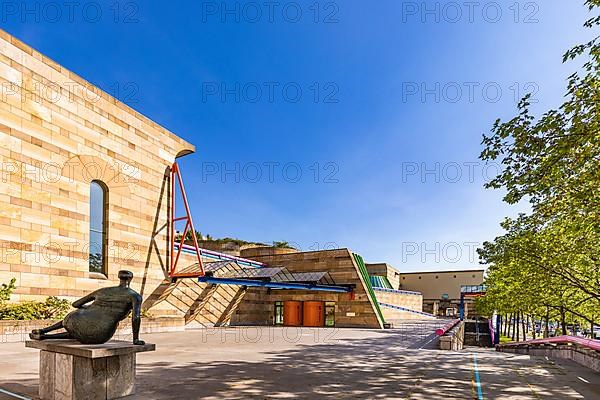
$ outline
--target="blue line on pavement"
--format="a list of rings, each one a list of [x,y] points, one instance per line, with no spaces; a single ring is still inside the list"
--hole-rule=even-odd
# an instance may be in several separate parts
[[[477,359],[476,354],[473,354],[473,359],[475,375],[475,379],[477,388],[478,400],[483,400],[483,396],[482,391],[480,379],[478,368]]]

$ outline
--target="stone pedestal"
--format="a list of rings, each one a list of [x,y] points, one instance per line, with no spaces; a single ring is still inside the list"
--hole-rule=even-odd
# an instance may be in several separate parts
[[[44,341],[26,341],[26,347],[40,349],[39,388],[39,395],[42,400],[77,400],[81,399],[92,400],[100,400],[115,399],[130,395],[135,393],[136,352],[155,351],[155,344],[134,345],[130,342],[120,341],[112,341],[99,345],[85,345],[73,340],[48,340]]]

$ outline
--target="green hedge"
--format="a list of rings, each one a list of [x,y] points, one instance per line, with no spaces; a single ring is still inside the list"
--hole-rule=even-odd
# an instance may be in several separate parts
[[[53,319],[60,319],[64,318],[71,308],[70,302],[67,300],[52,296],[47,298],[44,302],[38,301],[30,301],[7,305],[0,307],[0,320],[30,320]]]
[[[71,308],[70,301],[52,296],[43,301],[30,301],[13,304],[5,304],[10,299],[10,295],[16,287],[14,277],[9,284],[2,284],[0,287],[0,320],[29,320],[52,319],[62,319],[68,313]]]

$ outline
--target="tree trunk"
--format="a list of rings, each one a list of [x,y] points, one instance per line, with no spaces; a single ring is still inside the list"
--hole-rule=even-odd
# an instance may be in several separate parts
[[[567,335],[566,318],[565,311],[563,306],[561,306],[560,309],[561,326],[562,330],[562,335]]]
[[[515,320],[516,340],[518,343],[520,336],[519,312],[516,312],[515,316],[516,316]]]
[[[533,339],[536,339],[536,326],[535,315],[533,315],[531,316],[532,324],[532,335]]]
[[[523,340],[526,341],[527,339],[526,334],[527,330],[526,328],[528,324],[528,316],[525,316],[522,311],[521,314],[521,320],[522,326]]]
[[[545,324],[544,331],[544,338],[548,338],[549,336],[549,307],[547,307],[546,310]]]
[[[511,340],[514,341],[515,339],[515,316],[514,312],[511,316]]]

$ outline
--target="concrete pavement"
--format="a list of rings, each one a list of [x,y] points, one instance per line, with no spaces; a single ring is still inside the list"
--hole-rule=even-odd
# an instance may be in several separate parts
[[[157,344],[157,351],[138,355],[138,393],[130,399],[160,399],[337,398],[462,399],[600,399],[600,376],[574,363],[495,352],[491,349],[472,348],[459,352],[433,350],[432,331],[443,322],[435,321],[420,322],[408,321],[394,329],[384,330],[252,327],[238,328],[215,328],[182,332],[146,335],[143,339]],[[0,344],[0,389],[28,398],[37,398],[38,351],[24,348],[22,343]],[[0,399],[16,398],[0,392]]]

